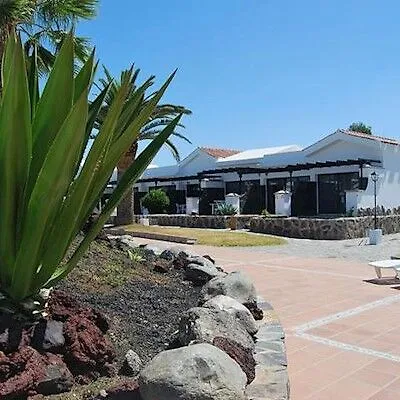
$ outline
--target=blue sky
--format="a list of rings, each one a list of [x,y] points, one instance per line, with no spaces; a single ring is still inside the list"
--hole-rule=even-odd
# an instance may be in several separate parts
[[[185,118],[186,134],[193,143],[192,147],[177,139],[176,143],[184,156],[199,145],[243,149],[289,144],[307,145],[338,128],[347,127],[352,121],[363,121],[372,126],[375,133],[399,138],[400,82],[400,3],[396,1],[348,0],[327,1],[311,0],[282,2],[274,0],[156,0],[144,2],[128,0],[102,0],[98,18],[80,25],[80,33],[91,37],[101,61],[116,75],[133,62],[142,70],[142,78],[155,74],[160,82],[177,67],[179,71],[168,92],[167,101],[185,105],[193,111],[193,115]],[[162,151],[155,161],[159,166],[174,162],[168,152]]]

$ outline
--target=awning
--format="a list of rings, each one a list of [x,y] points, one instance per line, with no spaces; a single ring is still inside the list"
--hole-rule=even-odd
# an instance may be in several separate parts
[[[232,167],[209,170],[206,170],[199,173],[198,176],[227,173],[238,173],[239,175],[254,174],[265,174],[277,172],[286,172],[291,173],[297,171],[314,169],[319,168],[345,166],[358,165],[360,168],[368,164],[381,164],[380,160],[364,159],[358,158],[360,159],[354,159],[330,161],[307,163],[301,163],[288,165],[280,167],[270,167],[266,168],[258,167]]]

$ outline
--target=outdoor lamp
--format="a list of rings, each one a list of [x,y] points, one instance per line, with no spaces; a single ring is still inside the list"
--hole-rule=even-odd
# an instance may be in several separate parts
[[[374,182],[374,228],[376,231],[377,227],[377,193],[376,189],[378,178],[379,178],[376,172],[374,172],[376,171],[372,172],[370,176],[372,181]]]

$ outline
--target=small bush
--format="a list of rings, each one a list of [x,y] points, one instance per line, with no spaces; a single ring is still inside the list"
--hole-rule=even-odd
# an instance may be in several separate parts
[[[265,209],[261,211],[261,215],[264,217],[269,217],[271,214],[267,211],[269,210]]]
[[[219,215],[236,215],[238,212],[238,210],[233,206],[229,204],[224,203],[224,204],[219,205],[216,210],[216,214]]]
[[[170,200],[166,193],[161,189],[155,189],[146,194],[142,199],[142,206],[148,210],[150,214],[161,214],[166,213],[168,208],[170,204]]]

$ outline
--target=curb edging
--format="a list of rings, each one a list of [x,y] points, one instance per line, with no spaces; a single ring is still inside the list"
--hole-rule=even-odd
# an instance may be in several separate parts
[[[264,318],[260,323],[259,330],[256,336],[255,354],[256,366],[256,376],[253,382],[247,386],[246,391],[249,400],[289,400],[290,396],[290,387],[287,366],[287,361],[285,343],[285,335],[279,319],[272,306],[267,302],[261,299],[258,303],[259,307],[264,310]]]

